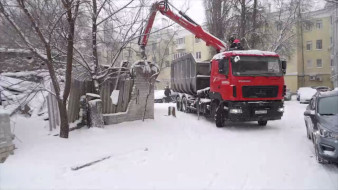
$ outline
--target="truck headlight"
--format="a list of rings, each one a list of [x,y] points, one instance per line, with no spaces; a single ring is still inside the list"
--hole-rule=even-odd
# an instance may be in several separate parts
[[[279,107],[277,111],[280,112],[284,112],[284,107],[280,107],[280,109]]]
[[[230,109],[230,113],[235,114],[241,114],[242,113],[242,109]]]
[[[319,135],[322,137],[327,138],[338,139],[338,134],[328,130],[329,129],[327,129],[323,127],[319,124],[318,123]]]

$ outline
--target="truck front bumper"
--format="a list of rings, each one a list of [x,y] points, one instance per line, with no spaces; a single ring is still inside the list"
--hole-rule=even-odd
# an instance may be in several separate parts
[[[226,105],[225,108],[227,112],[227,119],[231,121],[249,121],[270,120],[280,120],[283,115],[284,109],[283,105],[283,101],[254,101],[252,102],[229,102],[227,107]]]

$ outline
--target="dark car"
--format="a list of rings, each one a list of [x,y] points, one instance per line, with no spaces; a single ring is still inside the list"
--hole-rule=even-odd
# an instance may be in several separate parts
[[[338,163],[338,91],[329,91],[325,92],[319,92],[314,95],[311,100],[305,112],[304,112],[307,136],[314,144],[317,161],[320,163],[326,163],[333,162]]]

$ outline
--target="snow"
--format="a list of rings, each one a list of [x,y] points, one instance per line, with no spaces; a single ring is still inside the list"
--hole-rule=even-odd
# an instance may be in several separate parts
[[[37,84],[32,82],[26,81],[25,81],[18,79],[10,77],[8,77],[0,75],[0,86],[4,88],[6,88],[20,92],[22,92],[30,89],[37,85]]]
[[[214,123],[202,117],[198,120],[197,114],[189,114],[181,112],[176,112],[176,117],[167,116],[168,107],[175,104],[155,104],[155,119],[151,120],[128,122],[100,128],[85,128],[70,132],[70,139],[62,139],[48,134],[48,121],[43,121],[40,117],[26,118],[18,115],[11,118],[15,135],[19,138],[14,140],[17,148],[14,155],[9,156],[5,163],[0,165],[0,189],[171,189],[330,189],[334,190],[338,189],[338,167],[334,165],[321,165],[316,162],[315,153],[312,142],[307,139],[303,116],[306,105],[300,104],[296,101],[287,101],[285,107],[285,114],[282,120],[272,121],[265,127],[258,126],[255,122],[243,123],[232,123],[224,128],[216,128]],[[103,161],[76,171],[71,168],[109,156],[112,157]]]
[[[211,102],[211,99],[206,98],[202,98],[201,97],[200,102],[206,103]]]
[[[210,90],[210,87],[206,87],[206,88],[198,90],[197,89],[197,94],[200,94],[206,91]]]
[[[8,52],[13,53],[11,52],[16,53],[31,53],[31,51],[30,50],[22,49],[18,49],[4,48],[0,48],[0,52]]]
[[[165,97],[164,90],[154,90],[154,99],[163,99]]]
[[[118,104],[119,92],[121,91],[117,90],[113,90],[110,97],[113,104],[116,105]]]
[[[200,78],[209,78],[211,76],[209,75],[198,75],[195,77]]]
[[[301,95],[300,96],[300,102],[305,102],[311,99],[313,95],[317,92],[317,90],[310,87],[301,87],[300,89],[299,87],[297,94]]]
[[[101,98],[100,95],[92,93],[86,93],[86,96],[88,96],[100,99]]]
[[[239,51],[235,50],[237,51],[230,51],[219,53],[215,55],[214,56],[212,59],[223,59],[225,55],[225,54],[230,53],[232,53],[236,55],[250,55],[267,56],[277,56],[278,54],[274,52],[267,51],[255,50],[245,50]]]

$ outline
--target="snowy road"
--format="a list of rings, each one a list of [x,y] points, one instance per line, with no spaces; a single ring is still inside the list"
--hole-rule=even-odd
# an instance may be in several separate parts
[[[80,189],[84,188],[99,189],[322,189],[338,190],[338,167],[334,165],[320,165],[315,161],[313,145],[306,137],[303,114],[306,105],[302,105],[295,101],[286,102],[286,110],[282,120],[270,122],[266,127],[259,127],[256,123],[234,124],[224,128],[216,128],[215,124],[202,117],[198,120],[196,114],[177,113],[177,118],[166,116],[168,104],[155,104],[155,120],[131,122],[112,126],[107,126],[103,129],[92,128],[75,131],[70,134],[70,139],[66,140],[47,135],[47,122],[37,119],[16,118],[15,132],[22,142],[15,141],[18,148],[15,152],[4,164],[0,165],[0,189]],[[77,171],[72,171],[71,168],[110,155],[109,159]]]

